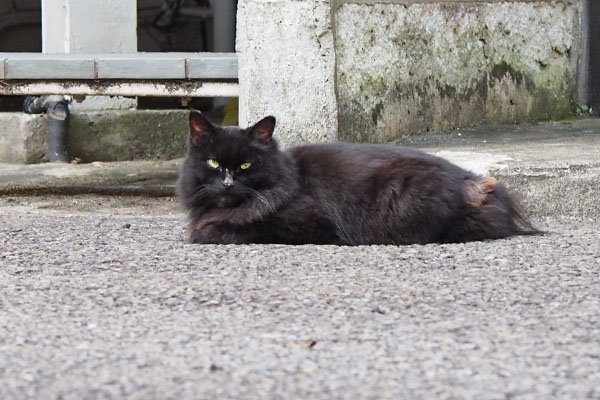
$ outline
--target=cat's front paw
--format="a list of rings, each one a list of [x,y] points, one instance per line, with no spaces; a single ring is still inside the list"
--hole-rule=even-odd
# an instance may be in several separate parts
[[[188,240],[189,243],[194,244],[240,244],[247,243],[242,235],[227,227],[221,224],[208,224],[191,229]]]
[[[195,244],[217,244],[219,243],[218,239],[220,236],[215,228],[211,225],[206,225],[198,228],[191,229],[189,235],[188,239],[188,243]]]

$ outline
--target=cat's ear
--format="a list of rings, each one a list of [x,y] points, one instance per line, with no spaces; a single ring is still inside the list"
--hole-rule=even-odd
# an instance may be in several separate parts
[[[260,143],[264,144],[268,144],[272,139],[273,132],[275,127],[276,121],[275,117],[271,116],[267,116],[248,129],[248,134]]]
[[[203,145],[209,142],[216,131],[215,126],[198,111],[192,110],[189,115],[190,139],[193,145],[199,146]]]

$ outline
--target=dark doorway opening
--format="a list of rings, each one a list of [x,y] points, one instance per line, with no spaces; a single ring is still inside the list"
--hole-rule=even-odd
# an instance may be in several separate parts
[[[589,8],[589,28],[588,32],[589,54],[589,86],[590,104],[592,111],[595,115],[600,115],[600,2],[596,0],[589,0],[588,4]]]

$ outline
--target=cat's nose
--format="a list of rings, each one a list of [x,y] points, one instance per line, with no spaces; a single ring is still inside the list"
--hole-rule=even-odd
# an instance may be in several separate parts
[[[227,173],[226,174],[222,182],[222,184],[225,188],[229,188],[233,186],[234,186],[234,180],[231,174]]]

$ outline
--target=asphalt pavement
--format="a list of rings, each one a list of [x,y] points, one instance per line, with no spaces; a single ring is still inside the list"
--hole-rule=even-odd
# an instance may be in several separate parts
[[[414,141],[411,145],[471,163],[484,173],[500,176],[524,199],[524,207],[537,226],[548,231],[546,235],[462,244],[414,246],[285,246],[279,245],[203,246],[184,243],[185,216],[170,194],[178,162],[135,165],[112,164],[89,166],[0,166],[0,399],[217,399],[332,399],[600,399],[600,246],[596,197],[598,185],[598,119],[513,129],[524,141],[513,141],[512,149],[496,135],[481,139],[478,132],[453,132],[444,143]],[[549,155],[551,147],[573,160],[561,161]],[[565,140],[551,134],[561,129],[570,131]],[[572,146],[569,151],[558,146],[561,140]],[[544,131],[526,139],[536,129]]]

